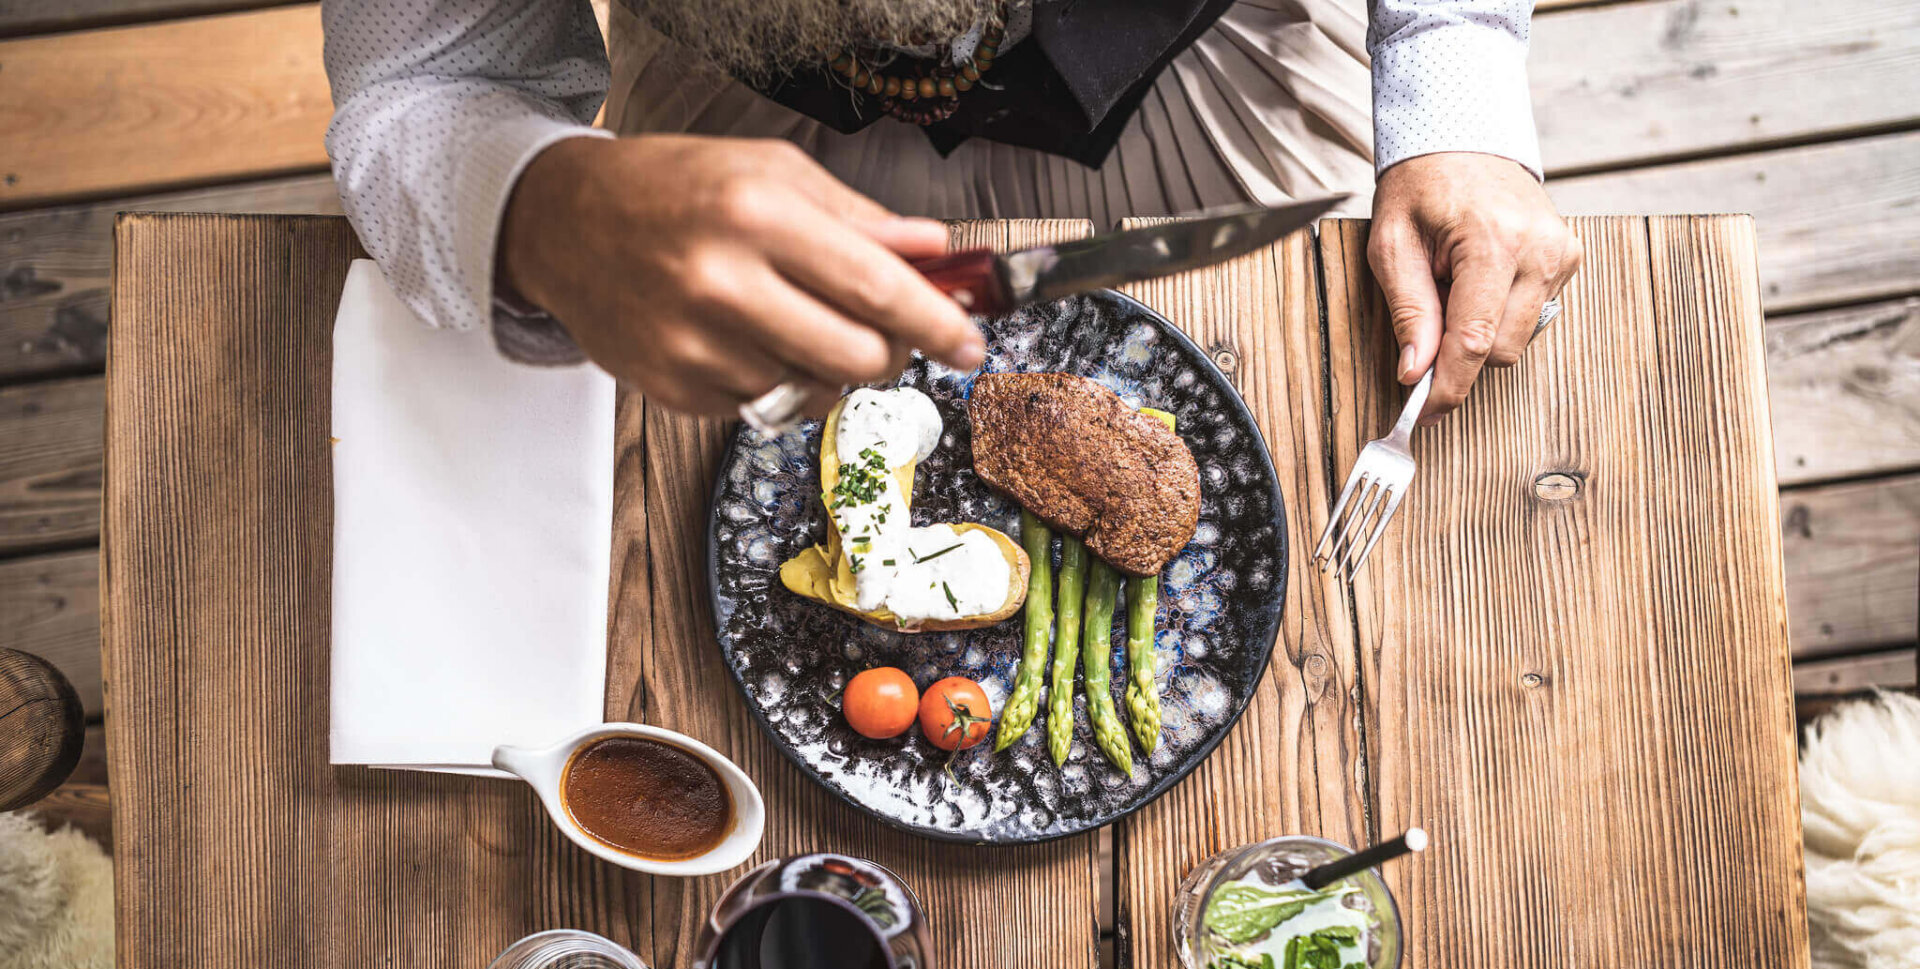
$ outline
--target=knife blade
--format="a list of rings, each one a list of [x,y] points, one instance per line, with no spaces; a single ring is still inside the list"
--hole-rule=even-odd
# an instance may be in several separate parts
[[[1306,226],[1349,197],[1345,193],[1272,206],[1246,205],[1205,213],[1193,218],[1095,236],[1071,242],[1001,253],[988,248],[967,249],[911,263],[914,268],[973,315],[996,316],[1025,304],[1201,268],[1256,251]],[[749,426],[769,437],[793,427],[807,396],[797,382],[789,380],[740,407],[739,414]]]
[[[1046,301],[1094,289],[1106,288],[1213,265],[1257,250],[1309,224],[1348,197],[1343,194],[1271,206],[1240,206],[1190,219],[1100,235],[1071,242],[1000,253],[984,248],[964,250],[912,263],[917,270],[973,314],[998,316],[1026,303]]]

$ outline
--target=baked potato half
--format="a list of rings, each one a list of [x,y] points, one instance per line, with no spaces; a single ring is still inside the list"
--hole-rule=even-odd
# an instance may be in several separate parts
[[[1021,544],[996,529],[976,523],[952,523],[955,533],[979,531],[991,538],[1009,565],[1008,589],[1003,603],[989,613],[952,619],[923,619],[905,626],[885,607],[868,612],[856,609],[855,578],[836,529],[829,527],[827,542],[804,549],[779,567],[781,583],[794,593],[857,616],[877,626],[907,632],[943,631],[977,628],[1004,621],[1018,611],[1024,602],[1031,564]],[[837,451],[838,423],[845,397],[828,413],[821,439],[821,494],[823,504],[830,504],[839,480],[840,459]],[[907,506],[911,507],[917,462],[910,461],[893,471]]]

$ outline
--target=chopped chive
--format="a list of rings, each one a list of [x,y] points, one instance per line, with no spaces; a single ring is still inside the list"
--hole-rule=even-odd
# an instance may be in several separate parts
[[[914,563],[923,563],[939,557],[961,547],[964,543],[963,542],[954,544],[928,555],[923,557],[914,552]]]
[[[952,609],[958,612],[958,605],[957,600],[947,583],[943,581],[940,585]]]

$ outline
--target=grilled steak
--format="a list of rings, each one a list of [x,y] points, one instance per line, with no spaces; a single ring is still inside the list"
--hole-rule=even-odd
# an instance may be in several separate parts
[[[1199,469],[1183,441],[1163,421],[1133,410],[1115,393],[1093,380],[1061,373],[989,374],[976,379],[969,402],[974,468],[984,481],[1060,529],[1081,536],[1089,550],[1122,571],[1136,575],[1156,575],[1194,535],[1200,506]]]

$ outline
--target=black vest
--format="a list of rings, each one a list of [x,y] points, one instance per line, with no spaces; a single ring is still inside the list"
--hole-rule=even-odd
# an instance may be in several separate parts
[[[957,110],[949,119],[924,127],[935,148],[944,156],[970,137],[977,137],[1063,156],[1095,168],[1101,164],[1160,72],[1231,6],[1233,0],[1035,0],[1030,36],[996,58],[986,82],[959,96]],[[762,94],[843,133],[854,133],[875,122],[898,123],[880,111],[877,98],[855,97],[823,65],[804,67],[772,83],[754,85]]]

